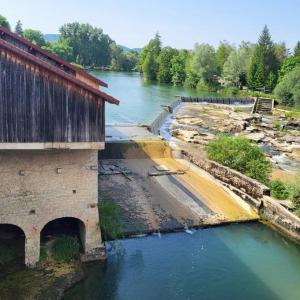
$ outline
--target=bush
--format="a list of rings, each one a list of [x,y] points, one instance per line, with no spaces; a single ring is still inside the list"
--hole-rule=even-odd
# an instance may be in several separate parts
[[[108,200],[105,200],[100,203],[99,208],[100,222],[100,226],[103,237],[106,240],[113,240],[121,237],[122,233],[121,232],[121,224],[118,210],[116,204]]]
[[[279,200],[285,200],[289,198],[291,194],[291,189],[289,185],[279,180],[273,180],[275,181],[270,181],[269,185],[271,192],[271,196]]]
[[[229,167],[238,171],[246,175],[263,183],[267,183],[269,175],[271,171],[271,164],[267,160],[262,151],[256,144],[251,143],[251,141],[243,137],[232,137],[223,135],[218,137],[211,141],[207,147],[207,151],[209,159],[213,160],[225,166]]]
[[[62,236],[57,238],[56,238],[52,246],[52,254],[55,261],[60,262],[70,262],[75,256],[79,254],[80,246],[78,241],[77,238],[66,236]]]

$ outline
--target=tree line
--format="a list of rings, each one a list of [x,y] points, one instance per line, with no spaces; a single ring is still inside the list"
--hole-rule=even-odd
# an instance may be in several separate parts
[[[169,47],[162,47],[160,36],[157,33],[142,50],[139,59],[139,69],[146,79],[157,81],[161,83],[170,83],[176,86],[183,85],[201,90],[219,91],[234,94],[243,93],[242,90],[254,91],[258,91],[266,93],[273,93],[282,100],[285,105],[296,106],[300,106],[300,42],[298,42],[292,54],[288,49],[284,42],[278,43],[273,43],[268,27],[265,25],[258,39],[257,43],[243,42],[237,47],[225,41],[221,42],[217,49],[207,43],[196,44],[193,50],[180,50]]]
[[[170,47],[162,47],[161,36],[157,33],[142,50],[140,54],[135,51],[125,51],[100,28],[94,27],[88,24],[81,24],[77,22],[65,24],[59,28],[60,36],[58,42],[46,42],[41,31],[30,29],[22,30],[22,25],[19,20],[15,27],[15,32],[48,51],[53,53],[72,63],[91,68],[102,68],[119,71],[138,71],[144,75],[144,79],[179,86],[183,85],[200,90],[207,90],[236,95],[256,91],[271,93],[283,100],[283,104],[291,106],[300,106],[300,41],[291,54],[284,42],[278,43],[273,43],[268,27],[264,27],[258,39],[257,43],[243,42],[237,47],[223,40],[216,49],[207,43],[196,44],[192,50],[181,50]],[[10,28],[10,24],[4,17],[0,15],[0,25]]]
[[[44,49],[68,61],[83,67],[94,68],[103,68],[118,71],[134,71],[138,60],[138,53],[132,50],[128,51],[124,51],[121,47],[117,45],[115,41],[110,38],[109,35],[105,34],[101,28],[94,27],[89,24],[81,24],[77,22],[65,24],[58,29],[60,33],[58,42],[50,42],[46,41],[42,32],[38,30],[30,29],[23,30],[22,23],[18,20],[14,32]],[[11,30],[11,27],[6,18],[0,15],[0,25],[5,27]]]

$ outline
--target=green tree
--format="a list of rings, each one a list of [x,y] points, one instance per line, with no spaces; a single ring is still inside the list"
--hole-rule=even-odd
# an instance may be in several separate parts
[[[174,86],[178,86],[183,85],[186,79],[186,66],[189,53],[187,50],[181,50],[172,58],[171,65],[171,72],[172,78],[171,80]]]
[[[220,44],[216,51],[215,58],[216,56],[216,62],[217,66],[218,74],[221,75],[223,71],[223,67],[231,52],[235,49],[234,46],[230,45],[227,41],[222,41],[224,42],[220,42]]]
[[[157,80],[161,83],[171,83],[172,79],[172,60],[178,53],[179,52],[175,49],[170,47],[166,47],[161,50],[159,55],[157,59],[158,63],[158,67]]]
[[[72,49],[69,45],[67,41],[63,39],[60,39],[60,41],[55,43],[46,42],[45,46],[41,47],[47,51],[52,53],[67,61],[72,62]]]
[[[10,28],[11,28],[9,23],[5,17],[1,15],[0,16],[0,26],[2,26],[10,30]]]
[[[155,37],[149,41],[149,42],[142,50],[140,56],[139,62],[140,70],[144,75],[147,80],[156,80],[159,67],[158,60],[157,62],[161,49],[161,41],[160,36],[157,32],[155,36]]]
[[[46,46],[45,45],[46,43],[43,35],[41,31],[30,29],[25,29],[23,33],[24,38],[30,41],[40,47]]]
[[[213,47],[207,44],[196,44],[192,53],[190,62],[190,66],[188,70],[190,78],[198,78],[199,80],[197,84],[199,87],[200,82],[201,87],[206,86],[211,87],[215,84],[214,77],[217,72],[217,65],[215,57],[215,52]]]
[[[300,106],[300,65],[296,67],[291,71],[285,75],[281,81],[276,87],[274,91],[275,95],[281,99],[284,105],[293,106]]]
[[[15,33],[21,36],[23,36],[23,33],[22,24],[20,20],[18,20],[16,25],[15,28]]]
[[[231,52],[223,67],[223,72],[222,76],[228,86],[229,85],[238,88],[246,84],[246,75],[249,70],[249,64],[252,53],[252,48],[247,43],[243,43],[238,49],[231,51]]]
[[[111,50],[110,46],[113,41],[112,41],[108,35],[104,34],[102,29],[94,27],[88,24],[81,24],[76,22],[63,25],[60,29],[61,34],[60,38],[66,40],[72,49],[72,61],[81,65],[94,67],[95,66],[101,67],[105,66],[109,66],[111,62]]]
[[[280,65],[282,65],[282,64],[284,61],[289,55],[289,50],[286,46],[285,42],[282,42],[274,44],[275,48],[276,55]]]
[[[281,82],[285,75],[292,71],[294,68],[300,65],[300,55],[296,55],[286,58],[280,69],[279,74],[278,82]]]
[[[259,87],[265,87],[270,82],[269,79],[271,71],[275,77],[274,84],[277,80],[277,75],[279,67],[279,62],[276,53],[275,47],[273,43],[267,26],[265,26],[259,38],[258,43],[254,51],[251,61],[251,63],[248,75],[248,84],[249,88],[253,90]],[[275,86],[273,83],[273,86],[269,86],[272,90]]]
[[[219,136],[210,142],[207,147],[207,151],[209,159],[216,161],[222,164],[222,165],[227,166],[263,183],[267,183],[269,175],[271,171],[271,166],[270,162],[266,159],[260,147],[255,144],[251,143],[251,141],[243,137]]]
[[[125,71],[129,72],[134,70],[136,68],[138,60],[138,53],[134,51],[129,51],[125,52],[121,47],[117,46],[115,42],[114,41],[111,45],[111,55],[112,59],[111,60],[110,69],[116,71]]]
[[[294,56],[300,56],[300,41],[298,41],[294,49]]]

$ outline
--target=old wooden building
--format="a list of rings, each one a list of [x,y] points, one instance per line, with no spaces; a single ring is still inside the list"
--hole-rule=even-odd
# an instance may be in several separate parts
[[[56,56],[51,54],[4,28],[0,27],[0,169],[1,173],[0,188],[0,224],[16,226],[25,234],[25,261],[28,266],[34,266],[39,259],[40,247],[40,235],[50,223],[56,220],[74,220],[78,223],[85,260],[97,257],[101,249],[101,241],[97,203],[98,203],[98,151],[104,148],[105,136],[105,103],[119,104],[117,100],[101,91],[100,86],[107,88],[106,84]]]

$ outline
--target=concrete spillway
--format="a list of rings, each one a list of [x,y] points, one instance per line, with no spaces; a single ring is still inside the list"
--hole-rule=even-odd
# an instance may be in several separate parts
[[[137,127],[130,127],[130,130],[122,128],[122,130],[114,129],[114,135],[117,131],[119,135],[114,141],[112,136],[100,158],[100,193],[117,204],[121,213],[124,232],[128,234],[143,232],[149,232],[158,230],[167,231],[192,226],[211,225],[230,222],[237,222],[254,220],[259,218],[248,205],[204,171],[184,160],[173,158],[172,151],[164,141],[148,132],[145,128]],[[147,139],[143,139],[143,130]],[[161,175],[158,170],[162,171]]]

